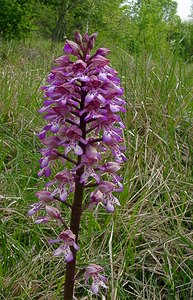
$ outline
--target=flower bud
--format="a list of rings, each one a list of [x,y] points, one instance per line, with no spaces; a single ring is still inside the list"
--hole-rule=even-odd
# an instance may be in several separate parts
[[[96,55],[99,55],[104,56],[108,55],[110,51],[110,49],[106,48],[99,48],[96,52],[95,56]]]
[[[89,36],[87,32],[86,32],[83,37],[83,42],[88,43],[89,39]]]
[[[76,43],[80,45],[81,45],[82,41],[82,37],[80,33],[77,31],[76,30],[74,37]]]
[[[97,36],[97,33],[92,34],[89,38],[88,45],[88,49],[91,50],[94,48],[95,41]]]
[[[79,56],[80,52],[80,48],[79,48],[78,44],[72,41],[66,40],[66,42],[64,48],[64,52],[67,54],[71,54],[77,56]]]

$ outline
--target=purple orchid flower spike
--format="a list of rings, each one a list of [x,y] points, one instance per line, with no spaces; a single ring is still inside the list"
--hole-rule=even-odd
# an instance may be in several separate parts
[[[65,259],[66,262],[69,262],[73,260],[73,254],[70,248],[71,246],[77,251],[79,248],[75,242],[75,239],[76,237],[71,230],[68,229],[60,233],[59,238],[54,240],[49,240],[49,243],[52,244],[58,243],[62,243],[62,245],[54,251],[54,256],[58,256],[63,255]]]
[[[64,288],[64,299],[73,300],[74,294],[74,285],[76,270],[76,253],[78,249],[77,243],[80,228],[81,218],[86,208],[105,209],[108,213],[112,213],[116,207],[121,205],[116,194],[123,190],[122,178],[117,174],[126,160],[123,134],[124,126],[120,115],[126,111],[126,103],[123,97],[123,92],[117,72],[113,69],[107,56],[111,50],[104,48],[93,51],[97,35],[96,33],[91,35],[87,33],[83,36],[76,31],[74,41],[66,40],[63,51],[63,55],[55,59],[55,64],[47,78],[47,84],[41,88],[44,94],[43,106],[39,109],[39,113],[44,117],[46,123],[38,136],[44,146],[41,150],[40,169],[37,176],[44,176],[51,179],[45,185],[45,189],[36,193],[40,201],[32,205],[28,213],[30,217],[38,212],[45,210],[45,214],[37,217],[35,223],[39,224],[58,219],[60,225],[64,226],[65,230],[59,235],[58,239],[50,240],[51,244],[58,243],[62,244],[54,252],[54,256],[63,255],[66,262],[66,272]],[[100,287],[106,288],[106,278],[100,274],[103,270],[100,266],[93,264],[86,268],[85,280],[92,279],[91,291],[98,295]],[[65,207],[70,211],[70,221],[67,225],[62,216]]]
[[[107,289],[108,288],[106,284],[107,284],[107,280],[105,276],[104,276],[99,273],[103,272],[103,268],[101,266],[94,264],[90,264],[90,265],[86,267],[85,275],[84,276],[86,285],[88,282],[90,277],[92,280],[91,290],[93,294],[98,294],[100,289],[100,287]]]

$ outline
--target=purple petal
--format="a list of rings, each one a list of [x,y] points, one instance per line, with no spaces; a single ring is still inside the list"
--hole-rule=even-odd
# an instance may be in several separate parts
[[[42,208],[43,204],[43,202],[41,201],[33,204],[31,209],[28,211],[28,215],[31,216],[36,213],[36,212]]]
[[[74,258],[72,253],[69,247],[68,252],[67,251],[65,255],[64,253],[65,261],[68,262],[69,262],[73,260]]]
[[[39,139],[44,139],[46,136],[46,130],[44,130],[38,134]]]
[[[80,250],[79,249],[79,247],[74,241],[73,246],[76,251]]]
[[[119,112],[120,110],[119,106],[117,105],[110,105],[110,108],[112,112]]]
[[[92,285],[91,286],[91,290],[93,294],[98,294],[99,292],[99,286],[97,282],[93,281]]]
[[[87,104],[91,102],[94,98],[96,94],[97,93],[88,93],[85,98],[85,103]]]
[[[66,40],[65,46],[64,47],[64,51],[66,54],[70,54],[77,55],[79,54],[80,49],[77,43],[76,43],[72,41]]]
[[[98,55],[105,56],[109,54],[110,50],[111,49],[105,48],[100,48],[96,51],[96,55]]]
[[[107,143],[111,142],[112,138],[111,134],[107,131],[106,130],[103,134],[103,141]]]
[[[108,201],[106,205],[106,208],[107,212],[111,213],[114,212],[114,205],[110,202]]]
[[[65,249],[63,245],[61,246],[54,251],[53,255],[56,256],[61,256],[59,255],[64,254]]]
[[[50,177],[51,173],[51,169],[48,167],[45,168],[43,174],[44,172],[45,177]]]
[[[73,259],[74,258],[69,246],[63,245],[61,246],[55,250],[53,255],[56,256],[64,255],[65,261],[68,262],[72,261]]]
[[[42,160],[40,165],[42,169],[43,168],[46,167],[48,165],[49,159],[48,157],[44,157],[46,158],[42,158],[44,159]]]
[[[59,243],[63,240],[59,238],[57,239],[51,239],[47,241],[51,244]]]
[[[60,197],[61,201],[65,202],[68,195],[68,193],[66,189],[67,188],[63,188],[60,193]]]
[[[74,148],[73,146],[75,154],[80,155],[84,154],[83,153],[83,152],[82,148],[78,145],[77,144]]]
[[[37,220],[35,222],[36,224],[47,223],[49,221],[49,217],[47,216],[39,216]]]
[[[50,129],[51,132],[53,133],[57,133],[58,132],[60,127],[59,124],[56,123],[52,125]]]

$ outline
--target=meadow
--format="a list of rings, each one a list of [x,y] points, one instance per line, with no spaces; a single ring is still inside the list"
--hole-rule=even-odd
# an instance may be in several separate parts
[[[193,184],[192,180],[193,112],[193,66],[180,60],[177,56],[167,55],[154,57],[146,52],[138,58],[118,48],[112,47],[110,57],[114,68],[118,70],[125,93],[127,112],[123,116],[126,127],[124,132],[127,149],[127,161],[121,171],[124,181],[124,192],[118,195],[122,206],[111,215],[100,209],[90,212],[85,212],[81,225],[80,251],[78,253],[78,267],[80,267],[89,259],[104,266],[109,280],[109,289],[105,296],[92,296],[84,287],[84,282],[80,279],[76,287],[76,299],[143,300],[190,300],[193,296],[193,264],[192,207]],[[48,225],[35,225],[27,215],[29,205],[36,201],[34,194],[44,186],[44,179],[38,179],[39,162],[41,145],[36,135],[42,128],[44,121],[38,113],[43,98],[40,89],[53,63],[53,59],[62,54],[62,44],[51,45],[49,41],[32,39],[21,42],[3,42],[0,47],[0,93],[1,97],[0,106],[0,216],[0,245],[0,298],[6,300],[62,300],[65,264],[63,259],[53,258],[52,249],[46,240],[57,234],[59,228]]]

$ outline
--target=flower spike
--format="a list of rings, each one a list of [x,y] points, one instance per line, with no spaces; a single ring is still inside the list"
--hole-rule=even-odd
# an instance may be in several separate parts
[[[76,253],[79,248],[77,244],[82,214],[86,208],[95,209],[100,207],[113,214],[114,208],[121,205],[116,194],[123,190],[122,178],[117,174],[126,160],[123,133],[124,127],[120,114],[126,112],[123,91],[118,74],[111,66],[107,56],[110,50],[106,48],[100,48],[94,52],[94,47],[97,36],[96,32],[91,35],[85,33],[83,37],[79,32],[75,32],[74,41],[66,40],[63,50],[64,54],[55,59],[55,64],[47,78],[47,84],[41,88],[44,94],[44,101],[39,113],[44,117],[46,124],[38,135],[43,145],[41,152],[39,176],[50,177],[50,181],[45,184],[45,189],[37,192],[36,197],[40,200],[34,204],[28,212],[29,216],[38,215],[35,223],[39,224],[57,220],[57,225],[64,227],[57,239],[48,241],[52,244],[60,243],[59,247],[54,251],[54,256],[63,256],[66,262],[66,273],[64,291],[64,299],[72,300],[75,279]],[[99,293],[101,287],[107,289],[107,280],[102,274],[103,268],[96,264],[92,264],[86,267],[85,282],[91,281],[91,291],[95,294]],[[66,207],[70,210],[70,221],[67,225],[61,214]],[[41,216],[43,209],[46,214]]]

